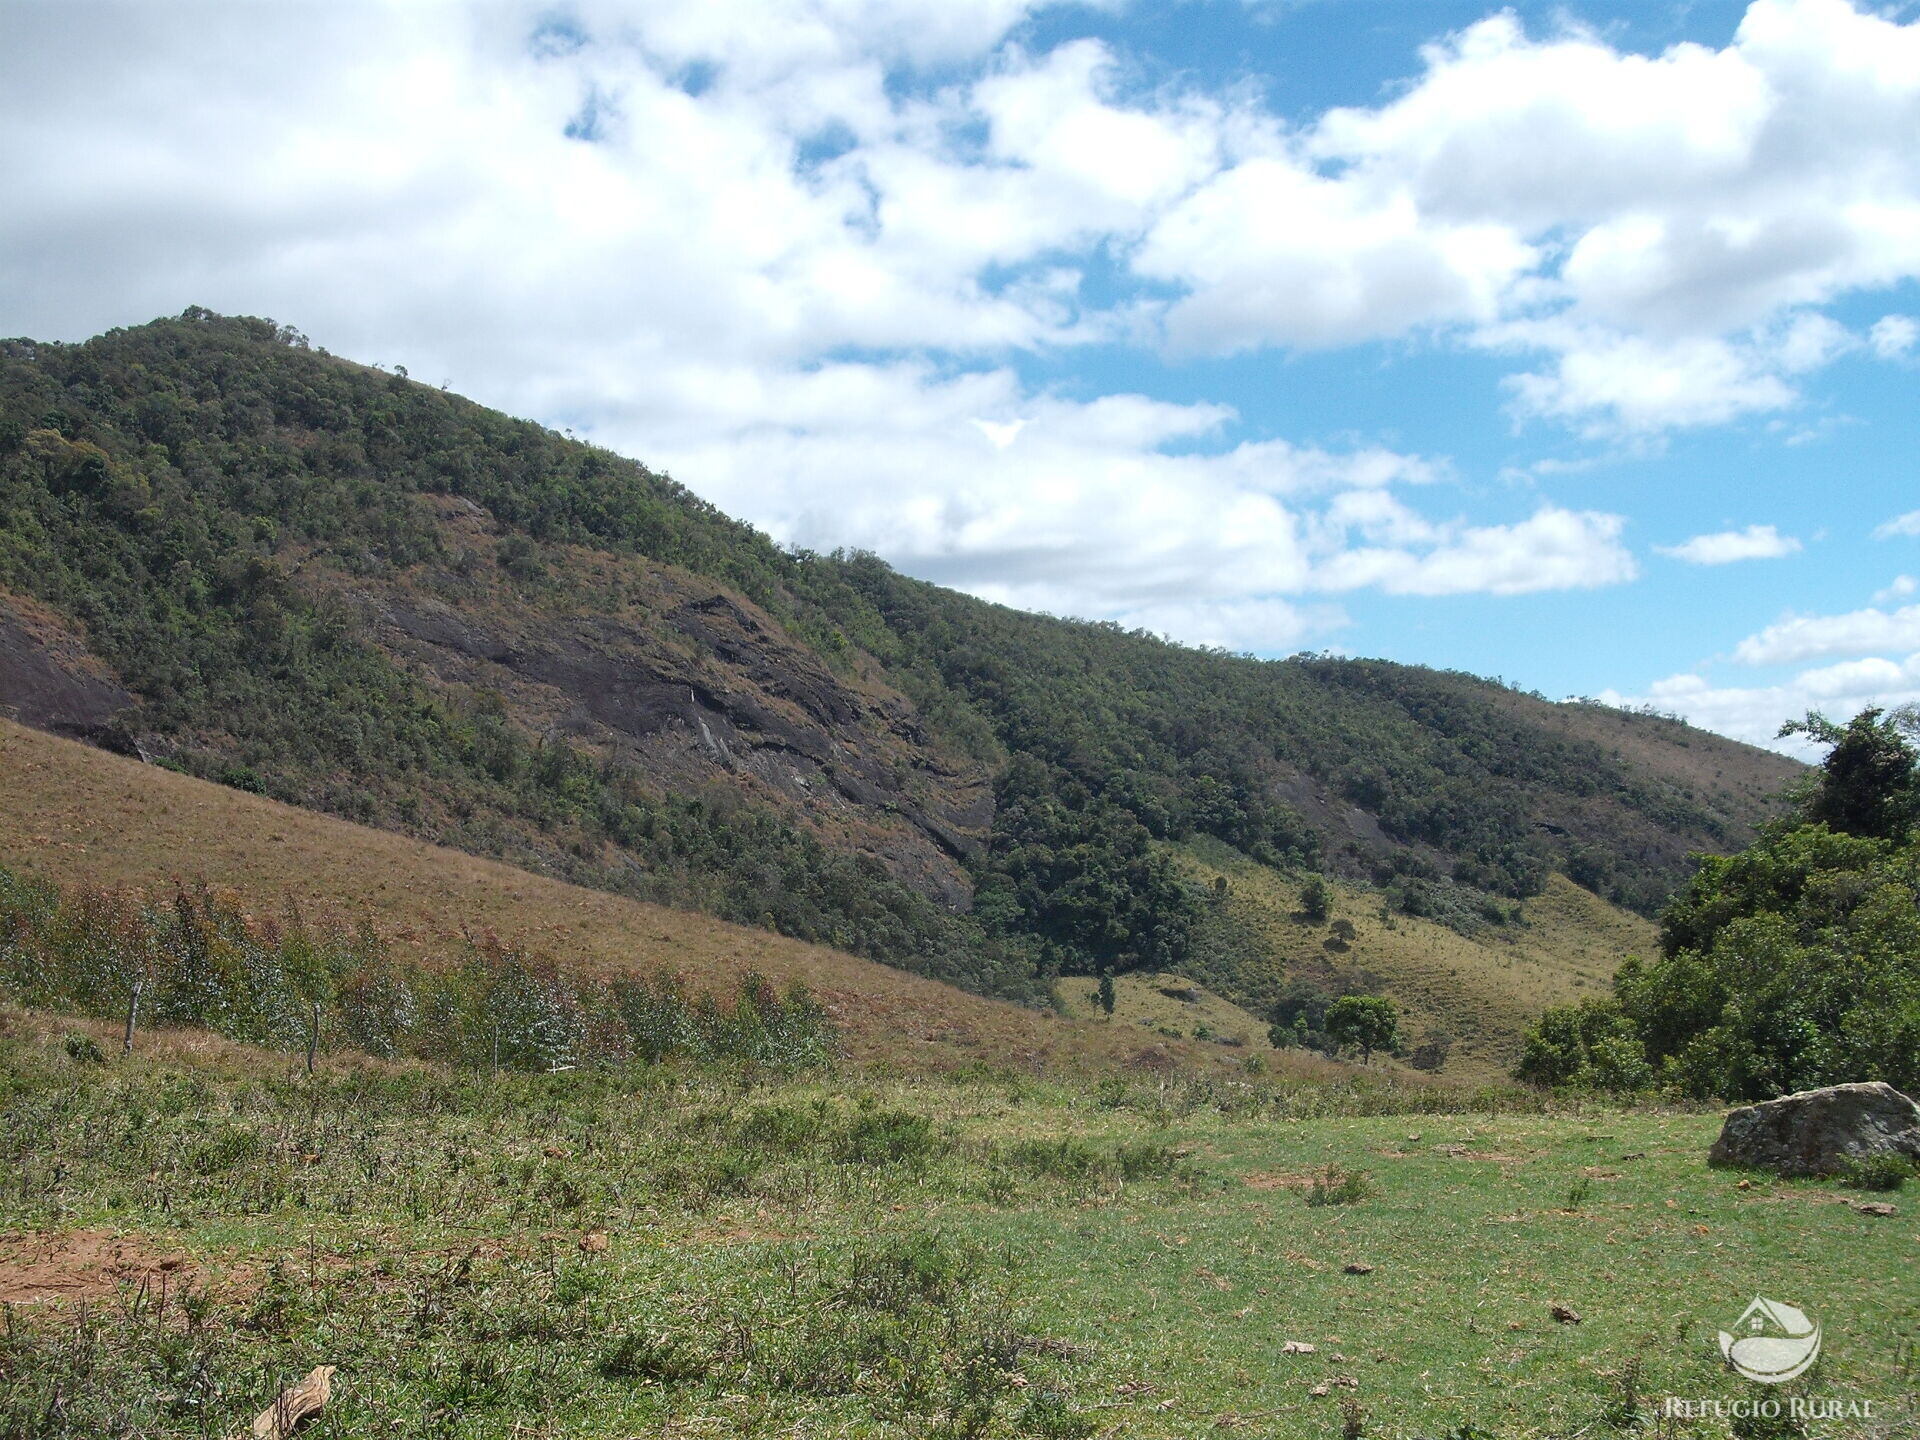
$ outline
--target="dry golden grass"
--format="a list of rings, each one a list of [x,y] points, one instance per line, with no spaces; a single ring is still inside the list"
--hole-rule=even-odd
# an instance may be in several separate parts
[[[1298,976],[1340,993],[1347,988],[1382,990],[1401,1006],[1403,1035],[1411,1045],[1433,1031],[1452,1036],[1452,1053],[1443,1072],[1448,1078],[1477,1082],[1503,1077],[1515,1059],[1524,1030],[1545,1008],[1607,993],[1612,973],[1629,953],[1651,953],[1657,935],[1652,923],[1608,904],[1556,874],[1544,894],[1525,903],[1523,924],[1487,928],[1471,939],[1435,922],[1399,915],[1383,919],[1380,892],[1329,880],[1332,903],[1328,922],[1312,925],[1298,922],[1299,883],[1251,862],[1223,867],[1187,854],[1185,864],[1207,883],[1223,873],[1229,880],[1231,905],[1264,942],[1268,954],[1249,962],[1275,977]],[[1329,924],[1342,917],[1352,923],[1357,937],[1343,950],[1329,946]]]
[[[1104,1019],[1097,1002],[1098,981],[1090,977],[1064,977],[1055,986],[1058,1002],[1066,1014],[1132,1030],[1149,1038],[1208,1038],[1241,1055],[1265,1051],[1267,1021],[1221,997],[1187,977],[1170,972],[1136,972],[1115,978],[1115,1011],[1110,1020]],[[1205,1029],[1207,1036],[1195,1037],[1195,1031]]]
[[[1680,722],[1632,714],[1601,705],[1545,704],[1511,691],[1491,690],[1492,699],[1529,722],[1602,747],[1643,775],[1680,786],[1690,796],[1731,814],[1772,814],[1779,794],[1806,773],[1803,763],[1758,747],[1729,743],[1721,737],[1692,728]],[[1737,827],[1729,842],[1735,847],[1746,842],[1745,828]]]
[[[60,882],[147,888],[204,881],[260,910],[278,909],[290,896],[311,912],[364,915],[396,944],[428,960],[453,955],[466,934],[491,930],[508,942],[551,955],[584,974],[658,968],[678,971],[696,986],[723,989],[751,970],[782,984],[802,980],[829,1006],[854,1061],[944,1070],[973,1061],[1020,1070],[1150,1063],[1208,1070],[1237,1064],[1236,1052],[1206,1042],[1168,1040],[1133,1027],[1096,1024],[982,998],[828,948],[580,887],[176,774],[7,722],[0,722],[0,864]]]

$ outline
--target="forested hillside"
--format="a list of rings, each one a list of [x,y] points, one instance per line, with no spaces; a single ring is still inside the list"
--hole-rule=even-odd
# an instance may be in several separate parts
[[[1797,766],[1668,720],[1546,701],[1463,675],[1323,656],[1262,663],[1110,627],[1021,614],[900,576],[872,556],[789,553],[642,465],[384,371],[328,357],[287,327],[195,311],[74,346],[0,341],[0,711],[212,779],[596,885],[828,943],[978,990],[1037,997],[1050,972],[1179,965],[1205,909],[1168,845],[1208,836],[1259,862],[1374,883],[1404,913],[1495,924],[1558,870],[1613,902],[1650,914],[1685,876],[1687,851],[1737,849]]]

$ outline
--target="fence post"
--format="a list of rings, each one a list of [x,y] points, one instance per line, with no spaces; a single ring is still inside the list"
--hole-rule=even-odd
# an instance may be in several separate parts
[[[131,1054],[138,1016],[139,1004],[144,983],[144,978],[136,978],[132,987],[123,1040],[123,1054]]]
[[[321,1007],[318,1001],[312,1001],[309,1039],[306,1054],[306,1072],[311,1076],[314,1071],[321,1016]]]

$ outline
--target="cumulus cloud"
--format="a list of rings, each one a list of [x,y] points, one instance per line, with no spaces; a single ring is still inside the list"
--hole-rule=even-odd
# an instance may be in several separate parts
[[[1780,683],[1761,687],[1717,686],[1697,673],[1676,674],[1651,684],[1643,695],[1626,695],[1610,690],[1598,698],[1615,705],[1648,705],[1724,735],[1812,759],[1825,751],[1799,738],[1777,739],[1779,726],[1814,709],[1844,719],[1871,705],[1887,708],[1920,701],[1920,652],[1901,660],[1871,657],[1805,670]]]
[[[812,549],[849,544],[891,556],[913,573],[1025,608],[1090,615],[1234,649],[1282,650],[1346,623],[1339,609],[1282,598],[1374,587],[1401,594],[1522,593],[1630,580],[1634,563],[1619,542],[1621,517],[1546,508],[1515,524],[1484,526],[1426,519],[1396,492],[1431,487],[1436,467],[1418,457],[1372,448],[1336,451],[1265,440],[1202,453],[1182,447],[1232,418],[1218,406],[1174,406],[1139,396],[1111,396],[1089,403],[1025,396],[1010,371],[940,380],[908,365],[884,371],[862,366],[818,373],[772,394],[718,384],[691,388],[738,397],[730,412],[681,419],[681,438],[657,450],[677,474],[701,474],[704,490],[724,506],[755,504],[776,538]],[[788,477],[776,492],[764,484],[768,473]]]
[[[1749,665],[1789,664],[1812,658],[1839,655],[1857,655],[1878,649],[1902,650],[1920,646],[1920,604],[1888,612],[1872,607],[1831,616],[1790,616],[1742,640],[1735,648],[1734,659]]]
[[[1797,538],[1781,535],[1773,525],[1751,525],[1742,530],[1719,532],[1697,536],[1675,546],[1654,546],[1656,553],[1695,564],[1712,566],[1753,559],[1779,558],[1798,552],[1803,547]]]
[[[1868,340],[1877,357],[1884,359],[1902,358],[1914,349],[1916,341],[1920,341],[1920,324],[1911,316],[1895,314],[1884,316],[1870,328]]]
[[[1390,543],[1336,549],[1316,570],[1314,584],[1333,591],[1376,586],[1391,594],[1434,596],[1479,592],[1513,595],[1549,590],[1598,587],[1632,580],[1638,571],[1631,555],[1618,540],[1624,523],[1621,516],[1592,512],[1575,512],[1549,506],[1518,523],[1492,526],[1432,525],[1408,513],[1362,529]],[[1336,525],[1347,518],[1337,510],[1328,518]]]
[[[1140,255],[1144,269],[1190,287],[1169,316],[1172,338],[1190,348],[1230,350],[1257,343],[1320,344],[1432,325],[1466,330],[1482,345],[1546,352],[1547,363],[1512,380],[1518,410],[1591,430],[1634,433],[1716,424],[1795,403],[1794,380],[1859,343],[1814,308],[1849,290],[1887,286],[1920,274],[1920,166],[1906,137],[1920,127],[1920,29],[1832,0],[1755,0],[1727,48],[1682,44],[1653,57],[1623,52],[1579,28],[1537,39],[1509,12],[1486,19],[1424,50],[1425,73],[1394,100],[1375,108],[1338,109],[1211,179],[1157,223]],[[1869,337],[1878,354],[1901,353],[1912,343],[1912,322],[1889,316]]]
[[[1920,275],[1920,28],[1833,0],[1755,0],[1730,44],[1635,56],[1577,28],[1534,36],[1504,13],[1436,42],[1389,101],[1285,122],[1243,92],[1142,86],[1117,52],[1095,41],[1024,47],[1029,0],[692,0],[253,6],[80,1],[13,7],[0,57],[0,330],[66,339],[198,303],[295,322],[331,349],[393,364],[664,464],[702,493],[798,545],[869,545],[912,570],[1025,605],[1118,618],[1224,644],[1284,648],[1343,618],[1312,595],[1530,593],[1632,579],[1620,516],[1542,501],[1529,515],[1449,517],[1431,488],[1447,465],[1384,445],[1313,446],[1247,433],[1229,407],[1124,394],[1059,396],[1022,381],[1010,355],[1057,355],[1088,344],[1210,354],[1429,334],[1473,346],[1512,368],[1510,401],[1521,416],[1608,435],[1727,423],[1795,404],[1803,378],[1854,347],[1897,359],[1913,349],[1913,321],[1891,314],[1857,337],[1823,311],[1833,298]]]
[[[1920,537],[1920,510],[1914,510],[1895,517],[1877,527],[1872,534],[1874,539],[1886,539],[1898,537]]]

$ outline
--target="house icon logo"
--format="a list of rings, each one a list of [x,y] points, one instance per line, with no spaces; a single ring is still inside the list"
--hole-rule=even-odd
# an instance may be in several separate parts
[[[1789,1381],[1806,1372],[1817,1361],[1821,1346],[1821,1326],[1794,1306],[1756,1297],[1734,1326],[1733,1332],[1719,1331],[1719,1345],[1730,1366],[1747,1379],[1769,1385]]]

